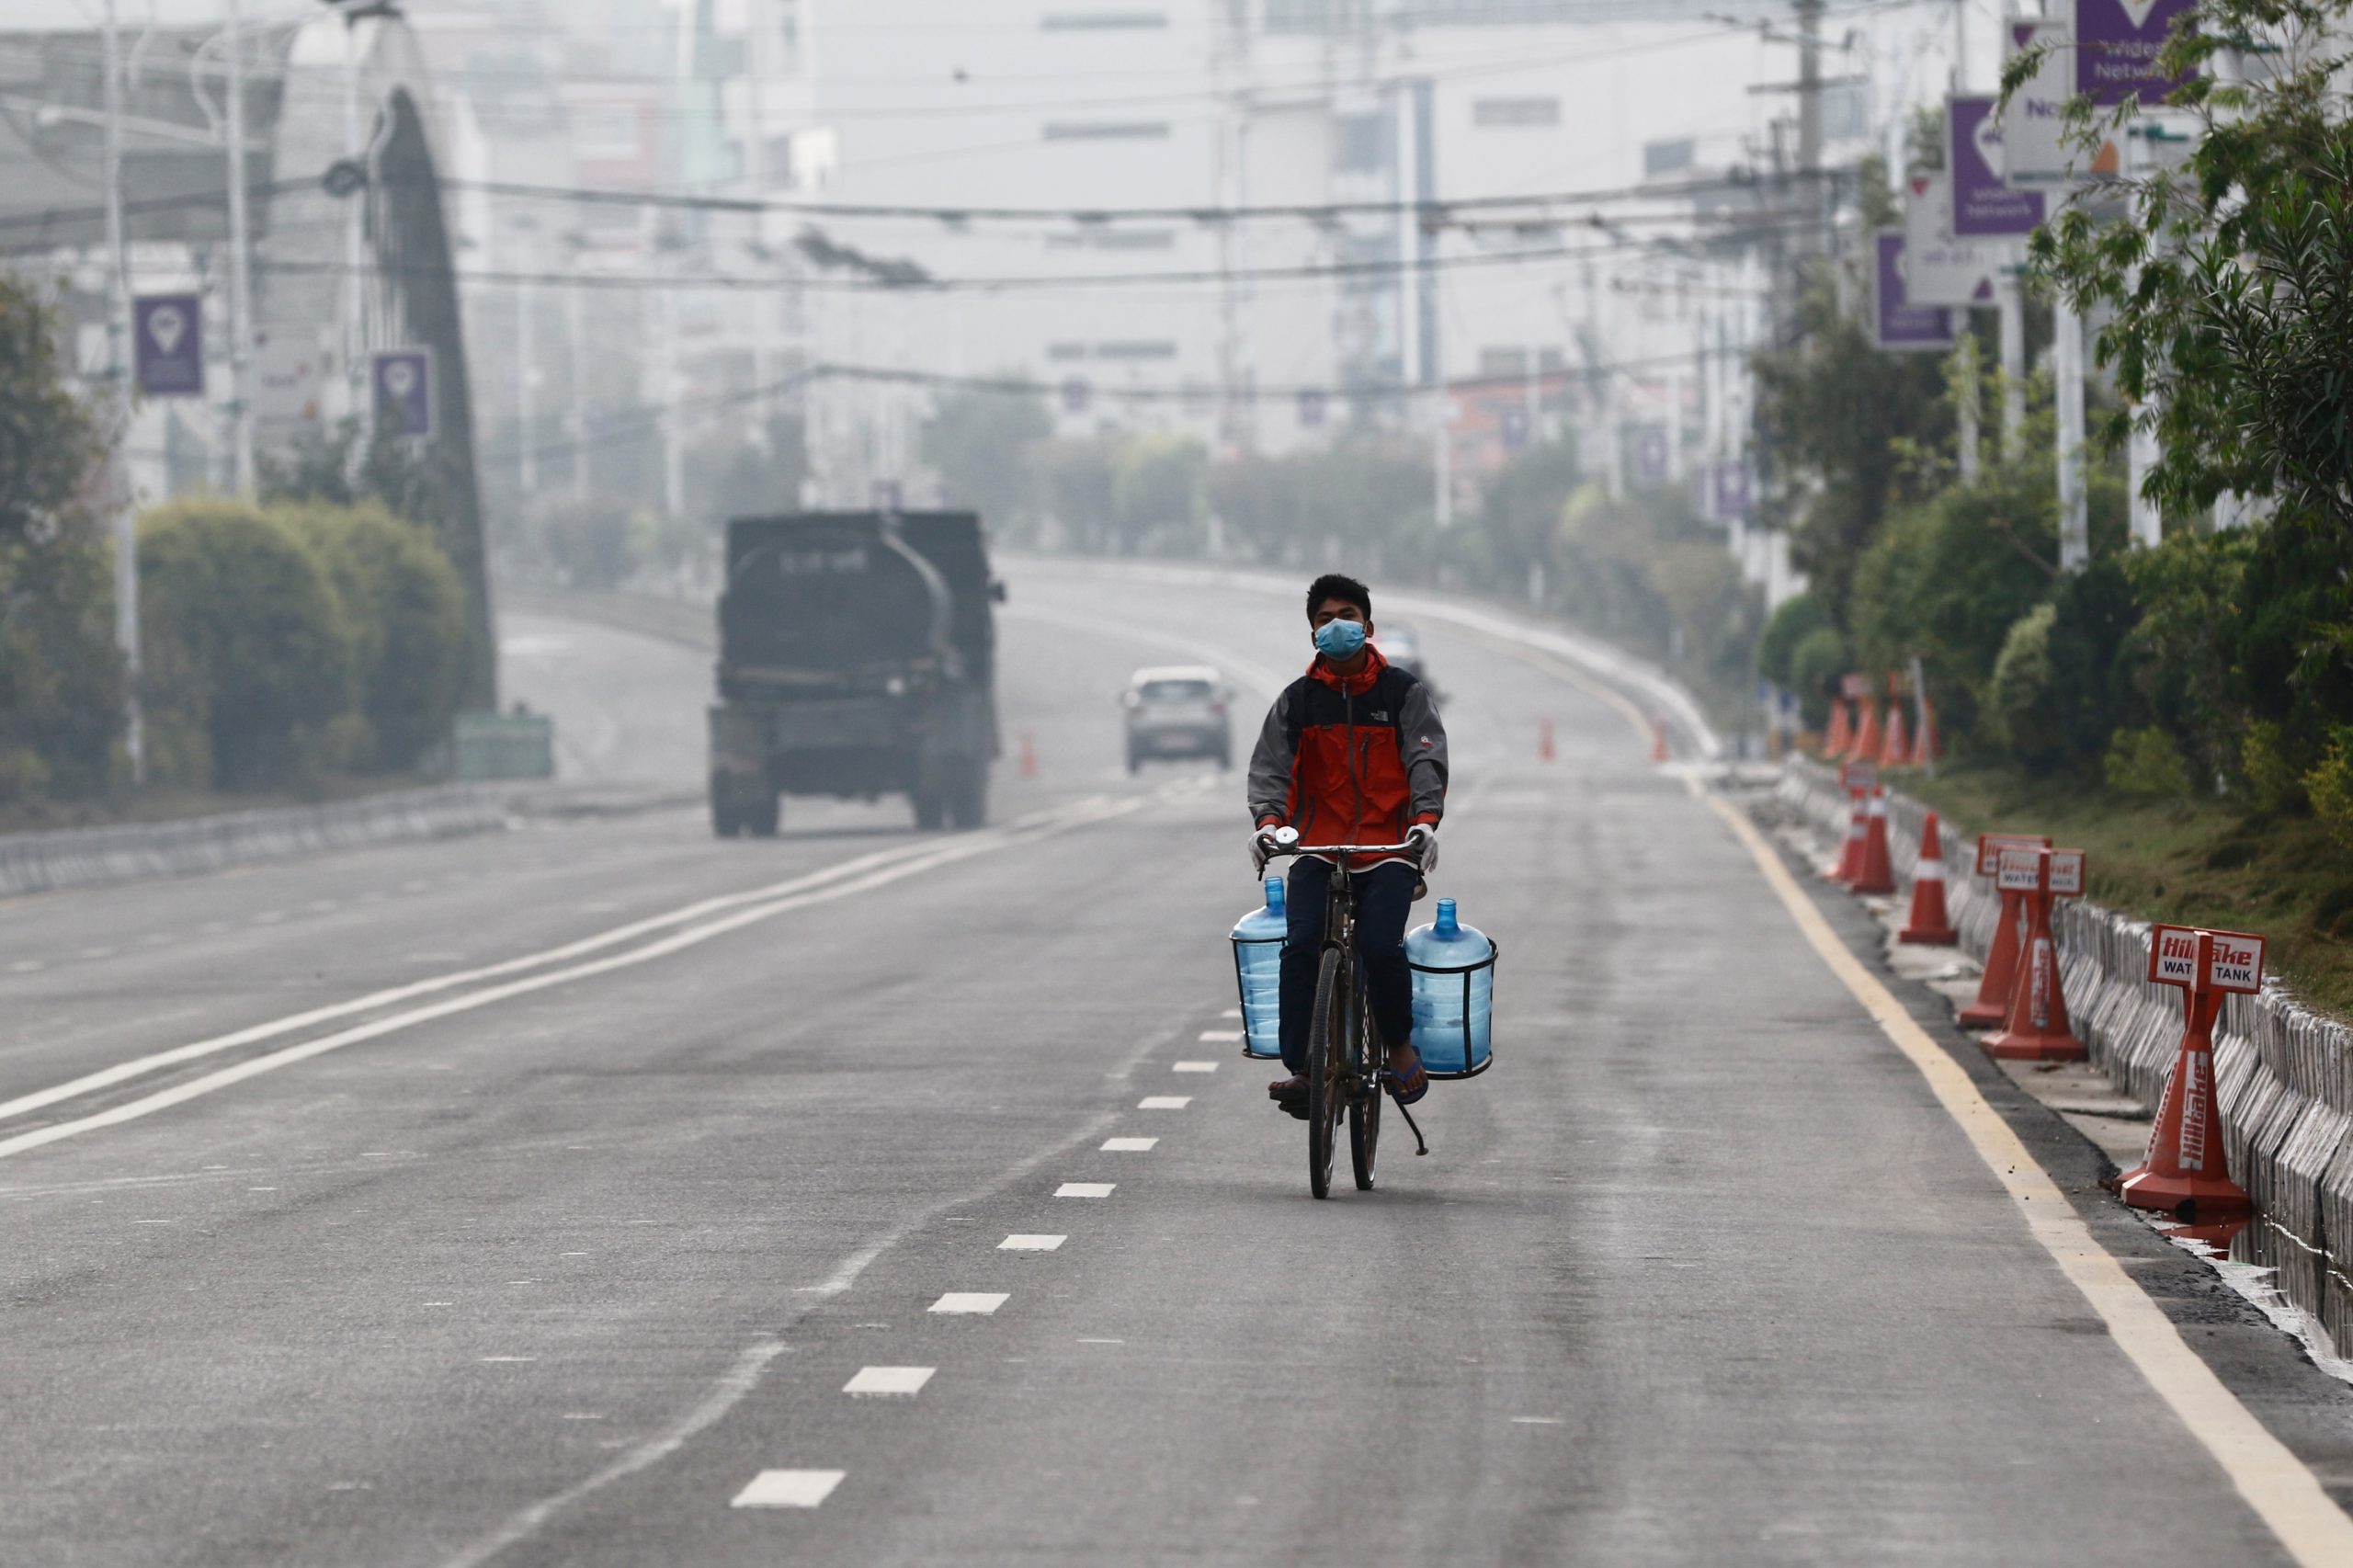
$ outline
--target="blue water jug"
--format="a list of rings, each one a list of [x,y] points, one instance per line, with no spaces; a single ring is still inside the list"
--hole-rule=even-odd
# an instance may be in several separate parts
[[[1491,1065],[1491,1006],[1494,968],[1499,949],[1482,931],[1459,922],[1455,900],[1438,899],[1435,921],[1409,931],[1404,943],[1411,975],[1414,1043],[1428,1075],[1437,1080],[1473,1077]]]
[[[1231,936],[1234,952],[1245,1028],[1245,1055],[1279,1061],[1279,972],[1281,947],[1287,932],[1284,881],[1271,878],[1265,882],[1266,905],[1245,915],[1233,927]]]

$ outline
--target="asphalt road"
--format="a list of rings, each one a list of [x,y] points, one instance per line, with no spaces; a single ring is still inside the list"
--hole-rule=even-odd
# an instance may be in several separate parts
[[[1251,713],[1308,649],[1287,599],[1037,567],[1015,574],[1004,630],[1006,729],[1031,737],[1039,776],[1000,764],[991,830],[916,836],[901,803],[791,803],[775,841],[715,843],[697,810],[521,824],[505,835],[0,904],[0,1563],[66,1565],[1007,1563],[2263,1563],[2285,1561],[2271,1534],[2040,1247],[1961,1131],[1804,943],[1732,834],[1638,745],[1623,716],[1503,647],[1425,626],[1458,761],[1439,890],[1504,942],[1496,1071],[1426,1101],[1432,1155],[1416,1160],[1392,1118],[1380,1191],[1308,1199],[1302,1130],[1265,1103],[1266,1068],[1237,1059],[1226,928],[1251,903],[1237,778],[1189,764],[1124,773],[1115,695],[1133,665],[1206,657],[1235,673]],[[538,614],[503,629],[512,691],[559,715],[571,777],[692,785],[709,663],[697,650]],[[2285,1352],[2216,1308],[2254,1386],[2325,1435],[2341,1413]]]

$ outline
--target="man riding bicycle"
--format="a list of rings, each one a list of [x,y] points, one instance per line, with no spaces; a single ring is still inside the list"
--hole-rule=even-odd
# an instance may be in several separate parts
[[[1415,843],[1415,857],[1354,856],[1357,946],[1363,963],[1369,1008],[1386,1051],[1385,1086],[1401,1106],[1418,1102],[1429,1085],[1411,1039],[1411,984],[1404,944],[1406,919],[1424,874],[1435,869],[1448,780],[1447,740],[1427,687],[1412,675],[1390,665],[1370,641],[1374,631],[1369,590],[1352,577],[1326,573],[1308,586],[1305,608],[1317,653],[1306,673],[1285,688],[1269,710],[1253,753],[1247,780],[1254,871],[1263,876],[1273,830],[1292,826],[1302,846]],[[1287,929],[1279,968],[1279,1036],[1283,1063],[1292,1075],[1269,1085],[1270,1099],[1297,1118],[1308,1117],[1307,1042],[1334,858],[1304,853],[1292,862],[1286,888]]]

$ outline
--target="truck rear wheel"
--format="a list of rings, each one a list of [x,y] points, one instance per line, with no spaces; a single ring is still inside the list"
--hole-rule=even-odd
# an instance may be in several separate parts
[[[754,837],[773,837],[778,832],[780,821],[780,797],[775,790],[766,790],[756,799],[747,801],[742,818],[745,830]]]
[[[938,785],[919,785],[910,793],[917,829],[926,832],[937,831],[943,826],[946,813],[944,791]]]
[[[978,757],[959,760],[949,770],[945,794],[947,813],[955,827],[961,830],[978,829],[985,824],[988,774],[987,767]]]
[[[714,775],[710,781],[709,802],[711,825],[715,836],[724,839],[734,836],[743,824],[732,786],[724,776]]]

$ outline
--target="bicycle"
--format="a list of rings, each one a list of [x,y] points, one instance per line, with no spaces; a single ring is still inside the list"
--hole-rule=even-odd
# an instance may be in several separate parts
[[[1383,1094],[1381,1076],[1386,1056],[1364,1002],[1365,980],[1354,942],[1355,898],[1350,858],[1360,854],[1418,857],[1419,844],[1302,846],[1294,828],[1281,827],[1266,835],[1269,860],[1308,854],[1331,857],[1337,868],[1330,881],[1315,994],[1308,1028],[1309,1141],[1310,1191],[1318,1199],[1328,1199],[1340,1116],[1347,1113],[1353,1175],[1358,1191],[1374,1188]],[[1397,1107],[1415,1138],[1417,1156],[1428,1149],[1409,1110]]]

